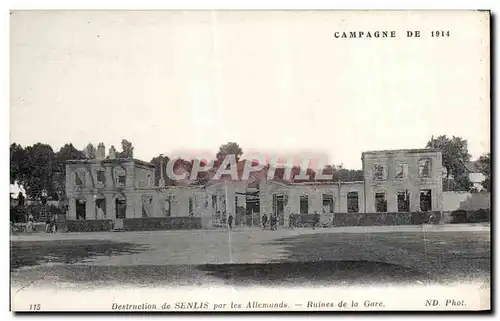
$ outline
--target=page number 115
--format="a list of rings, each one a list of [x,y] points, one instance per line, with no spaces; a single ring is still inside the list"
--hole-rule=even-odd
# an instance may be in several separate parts
[[[29,310],[32,311],[40,311],[41,309],[41,305],[39,304],[30,304]]]
[[[431,31],[431,37],[449,37],[450,35],[450,31],[435,30],[436,31]]]

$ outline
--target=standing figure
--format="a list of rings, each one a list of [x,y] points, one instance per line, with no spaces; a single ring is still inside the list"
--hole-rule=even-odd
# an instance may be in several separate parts
[[[276,230],[276,216],[275,214],[271,214],[271,230]]]
[[[26,229],[27,233],[32,233],[33,231],[33,229],[34,219],[32,214],[29,214],[27,222]]]
[[[262,219],[262,227],[265,231],[267,225],[268,219],[267,215],[265,214],[263,214]]]
[[[45,231],[46,233],[50,233],[51,231],[51,220],[50,216],[47,216],[46,220],[45,221]]]
[[[57,214],[55,214],[52,216],[51,223],[51,232],[54,233],[57,231]]]
[[[233,217],[231,213],[228,218],[228,223],[229,229],[232,229]]]
[[[288,227],[292,229],[293,229],[295,225],[295,221],[294,223],[295,218],[294,214],[290,214],[288,222]]]
[[[314,215],[313,229],[317,228],[315,227],[318,226],[319,226],[320,220],[320,216],[316,211]]]

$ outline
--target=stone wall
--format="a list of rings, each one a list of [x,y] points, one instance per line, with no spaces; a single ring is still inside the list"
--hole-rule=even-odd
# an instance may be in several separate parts
[[[111,231],[113,228],[113,220],[67,220],[66,222],[67,232],[88,232],[107,231]]]
[[[123,230],[128,231],[142,231],[165,230],[196,229],[202,229],[201,217],[150,217],[148,218],[128,218],[123,220]],[[108,231],[113,231],[113,220],[81,220],[83,221],[68,220],[66,224],[68,232],[85,232]]]
[[[124,231],[142,231],[165,230],[170,230],[193,229],[202,229],[202,222],[201,217],[153,217],[149,218],[142,218],[124,219],[123,221]]]
[[[27,223],[23,223],[25,222],[21,223],[15,223],[12,225],[16,228],[13,230],[11,230],[11,233],[15,234],[20,233],[26,233],[27,227]],[[34,223],[32,227],[32,233],[40,233],[45,232],[46,223]]]
[[[334,226],[377,226],[400,225],[418,225],[430,223],[430,213],[415,212],[411,213],[334,213]],[[440,214],[439,212],[433,212],[436,222],[436,223],[441,221]]]
[[[486,223],[491,221],[491,209],[466,210],[461,209],[454,211],[450,212],[446,212],[445,217],[447,223],[455,224],[462,223]]]

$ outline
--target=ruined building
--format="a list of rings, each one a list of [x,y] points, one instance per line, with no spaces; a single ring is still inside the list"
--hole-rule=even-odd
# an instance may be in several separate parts
[[[299,183],[262,179],[262,175],[256,175],[245,181],[223,180],[211,181],[203,185],[163,186],[164,176],[159,181],[159,186],[155,186],[155,169],[152,164],[134,159],[119,159],[113,146],[106,158],[104,144],[98,144],[96,159],[68,161],[66,169],[66,190],[69,200],[69,207],[67,215],[68,230],[100,230],[123,229],[127,230],[185,228],[211,228],[225,225],[228,216],[233,215],[236,226],[258,226],[263,214],[277,214],[280,226],[287,226],[291,214],[299,214],[304,217],[316,213],[320,214],[322,225],[345,225],[414,224],[420,222],[417,218],[430,211],[439,212],[442,206],[442,156],[440,150],[430,149],[372,151],[362,153],[364,180],[353,182],[307,182]]]

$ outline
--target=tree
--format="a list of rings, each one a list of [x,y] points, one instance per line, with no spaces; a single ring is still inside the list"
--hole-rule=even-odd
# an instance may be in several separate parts
[[[57,195],[59,200],[62,200],[66,198],[65,190],[66,180],[66,162],[69,160],[73,160],[86,159],[87,157],[85,153],[75,148],[73,144],[69,143],[64,145],[55,155],[55,164],[53,170],[53,184],[55,192]]]
[[[198,172],[197,175],[194,180],[197,185],[206,185],[215,174],[216,172],[214,168],[211,168],[210,170]],[[208,166],[206,165],[210,163],[210,160],[209,160],[204,159],[200,160],[200,166]],[[191,167],[190,174],[193,166],[195,161],[194,160],[191,162],[190,169]]]
[[[342,165],[339,166],[335,168],[334,167],[333,175],[333,179],[331,179],[335,182],[344,182],[363,181],[364,179],[364,174],[362,170],[345,169]]]
[[[54,197],[56,194],[53,184],[53,172],[55,164],[55,155],[50,145],[38,143],[31,146],[26,147],[25,151],[26,153],[23,168],[30,174],[23,175],[19,181],[21,186],[23,186],[28,196],[33,199],[39,199],[43,190],[47,190],[49,197]]]
[[[25,162],[26,152],[21,145],[14,143],[10,145],[10,183],[13,184],[17,181],[23,180],[22,177],[29,174],[24,167]]]
[[[75,148],[73,144],[69,143],[67,143],[55,154],[56,158],[56,160],[61,162],[65,162],[69,160],[78,160],[85,159],[86,155],[81,151]]]
[[[428,148],[437,148],[441,150],[442,154],[442,165],[446,171],[446,176],[443,181],[443,187],[445,190],[460,191],[469,191],[472,185],[468,176],[468,171],[465,164],[470,161],[471,156],[468,151],[468,147],[467,140],[454,136],[450,138],[445,135],[442,135],[436,138],[431,137],[426,146]]]
[[[87,159],[95,159],[96,157],[96,147],[91,143],[90,143],[86,146],[85,151],[85,155]]]
[[[134,148],[131,142],[130,142],[125,139],[123,139],[121,143],[122,145],[122,151],[120,154],[120,158],[133,158],[133,152]]]
[[[161,176],[163,170],[163,176],[165,180],[165,184],[167,185],[168,178],[166,172],[166,166],[170,159],[166,156],[163,156],[163,154],[160,155],[151,159],[150,163],[154,165],[155,167],[155,186],[159,186],[159,183]],[[160,165],[163,164],[163,166]]]
[[[182,185],[189,184],[190,182],[190,174],[192,170],[193,162],[194,161],[190,161],[183,159],[178,159],[173,166],[173,172],[177,175],[181,175],[185,174],[185,178],[181,180],[176,180],[169,178],[168,179],[168,184],[171,185]]]
[[[491,191],[491,154],[490,152],[486,154],[481,156],[480,157],[477,162],[476,165],[479,171],[485,176],[485,180],[482,182],[482,186],[488,191]]]
[[[216,157],[219,162],[222,162],[224,158],[228,155],[234,154],[236,158],[237,163],[243,154],[243,150],[241,148],[237,143],[233,142],[229,142],[219,147],[219,151],[217,152]]]
[[[167,169],[167,165],[170,161],[170,157],[161,155],[158,156],[151,159],[150,163],[155,166],[155,186],[158,186],[161,176],[161,171],[163,167],[163,175],[165,182],[165,186],[171,186],[178,185],[180,182],[172,178],[168,174]],[[176,175],[181,175],[186,172],[186,177],[184,181],[189,181],[192,168],[194,162],[183,159],[177,159],[174,164],[172,170]],[[163,166],[160,165],[163,163]],[[204,177],[206,176],[200,175]]]

